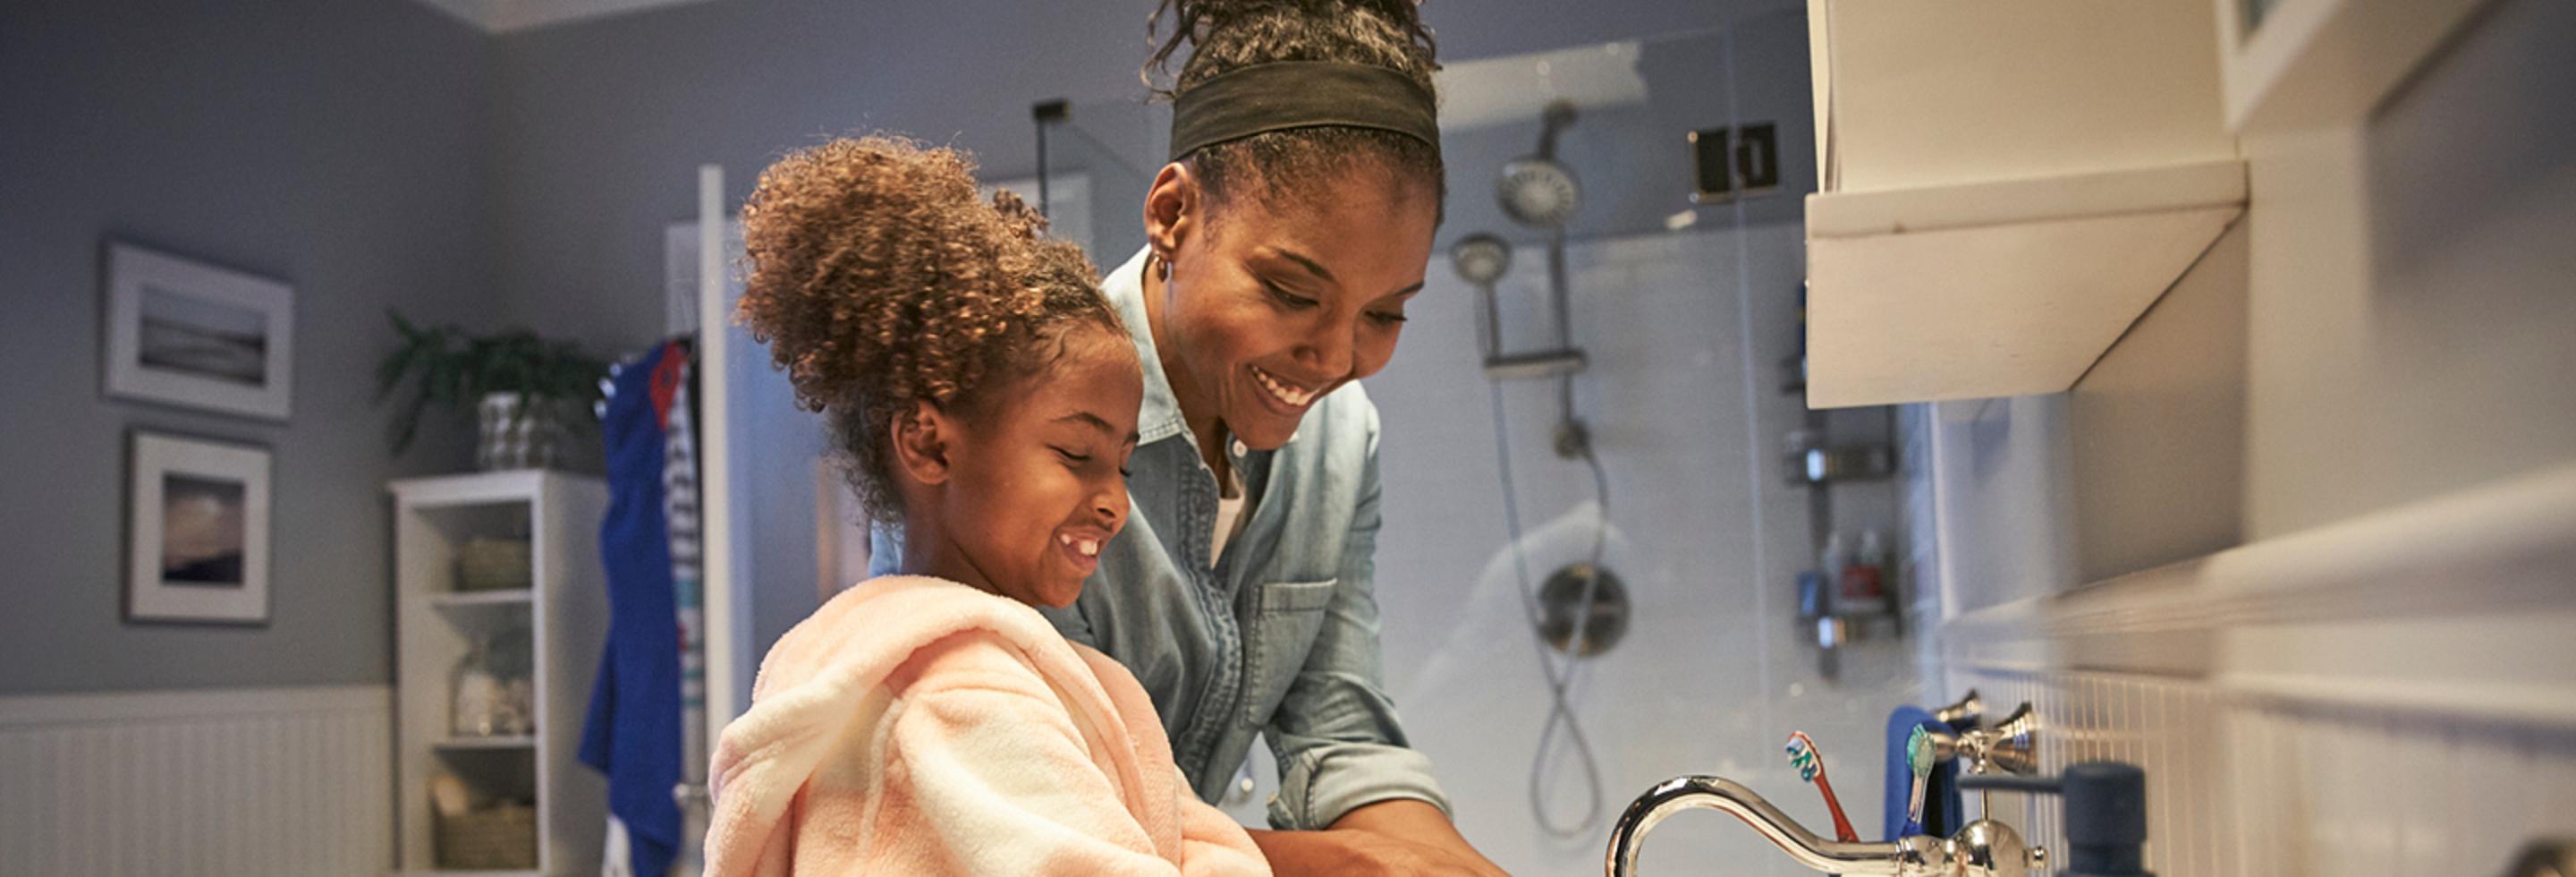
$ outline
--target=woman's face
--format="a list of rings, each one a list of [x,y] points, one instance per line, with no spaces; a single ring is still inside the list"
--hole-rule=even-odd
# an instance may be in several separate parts
[[[1081,327],[1063,337],[1061,353],[1039,373],[982,402],[951,449],[951,475],[942,509],[945,535],[993,593],[1028,604],[1061,607],[1071,604],[1098,563],[1097,553],[1123,527],[1130,509],[1123,470],[1136,446],[1142,383],[1136,352],[1129,338],[1097,327]]]
[[[1157,181],[1146,212],[1150,232],[1171,256],[1171,276],[1150,310],[1157,347],[1181,408],[1194,427],[1212,416],[1251,448],[1272,449],[1286,443],[1313,402],[1345,383],[1374,374],[1390,361],[1402,329],[1406,304],[1422,288],[1437,221],[1436,202],[1422,186],[1390,185],[1383,173],[1353,172],[1314,184],[1330,188],[1266,200],[1252,181],[1221,204],[1184,194],[1157,229],[1157,200],[1184,170],[1174,166]]]

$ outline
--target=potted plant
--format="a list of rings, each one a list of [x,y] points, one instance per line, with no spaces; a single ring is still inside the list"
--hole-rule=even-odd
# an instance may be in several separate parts
[[[408,382],[414,388],[392,425],[394,451],[406,449],[415,436],[422,411],[434,404],[462,410],[472,407],[480,416],[477,462],[481,469],[541,468],[563,462],[568,428],[588,415],[591,404],[601,399],[607,364],[570,342],[549,340],[524,329],[479,337],[454,326],[419,327],[391,310],[387,311],[402,343],[377,365],[377,403],[382,403]]]

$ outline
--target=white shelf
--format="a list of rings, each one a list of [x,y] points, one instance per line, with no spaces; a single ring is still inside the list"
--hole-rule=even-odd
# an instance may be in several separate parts
[[[2114,172],[1870,192],[1819,193],[1808,197],[1809,405],[1822,408],[2049,393],[2065,390],[2242,214],[2247,194],[2243,163],[2229,159]]]
[[[527,605],[533,603],[534,595],[532,590],[522,589],[505,589],[488,591],[466,591],[433,593],[427,598],[431,604],[442,608],[511,605]]]
[[[548,484],[592,480],[548,470],[522,469],[401,480],[390,483],[389,490],[403,503],[418,510],[459,506],[526,503]]]
[[[538,469],[403,480],[392,483],[397,624],[395,752],[399,873],[432,875],[596,873],[606,819],[605,779],[577,761],[579,733],[607,627],[606,589],[596,541],[607,500],[605,486],[597,479]],[[484,871],[438,869],[429,782],[440,772],[457,775],[478,799],[533,801],[539,829],[536,869]],[[469,653],[501,628],[525,625],[536,733],[516,736],[460,737],[450,731],[452,674]],[[530,587],[487,591],[456,591],[459,560],[467,544],[479,538],[527,539]]]

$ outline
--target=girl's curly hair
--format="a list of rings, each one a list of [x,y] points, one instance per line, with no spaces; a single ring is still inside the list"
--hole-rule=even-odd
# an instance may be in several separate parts
[[[901,520],[884,446],[892,421],[918,400],[970,412],[995,387],[1037,373],[1062,346],[1052,343],[1074,326],[1093,325],[1125,337],[1121,323],[1096,283],[1097,272],[1076,244],[1042,237],[1045,219],[1015,196],[1002,191],[988,203],[979,198],[969,155],[888,136],[839,139],[791,154],[764,170],[742,216],[751,273],[734,319],[770,347],[774,365],[788,372],[800,407],[825,413],[842,463],[865,506],[879,521]]]
[[[1141,71],[1146,84],[1159,98],[1174,99],[1217,75],[1260,64],[1284,61],[1326,61],[1372,65],[1411,77],[1426,93],[1435,92],[1436,40],[1419,16],[1418,0],[1161,0],[1147,25],[1156,49]],[[1398,182],[1428,187],[1438,205],[1445,201],[1445,173],[1438,148],[1402,135],[1374,129],[1321,126],[1271,132],[1204,147],[1182,158],[1219,204],[1246,173],[1266,197],[1312,196],[1313,188],[1291,185],[1363,168],[1378,170]],[[1185,42],[1190,46],[1176,75],[1169,73],[1169,64]],[[1168,36],[1159,31],[1166,13],[1174,20]],[[1157,73],[1170,76],[1169,87],[1157,82]]]

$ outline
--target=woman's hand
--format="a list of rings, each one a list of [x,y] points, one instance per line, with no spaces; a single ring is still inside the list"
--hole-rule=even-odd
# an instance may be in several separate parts
[[[1505,873],[1469,850],[1462,856],[1458,851],[1363,830],[1338,829],[1319,831],[1248,831],[1276,874],[1286,877],[1305,874],[1326,875],[1455,875],[1459,877],[1489,877]]]
[[[1364,806],[1345,814],[1326,831],[1250,831],[1252,837],[1278,874],[1430,874],[1490,876],[1507,874],[1468,844],[1441,810],[1425,801],[1398,798]]]

